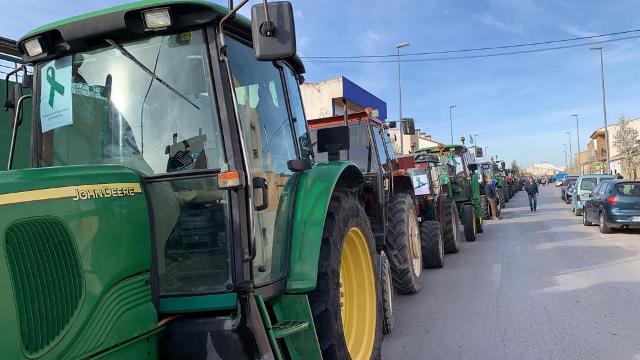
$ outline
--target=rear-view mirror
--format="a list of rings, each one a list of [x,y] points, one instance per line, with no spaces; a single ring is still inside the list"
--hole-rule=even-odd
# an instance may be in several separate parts
[[[388,123],[387,121],[388,128],[396,128],[396,122],[394,121],[389,121]]]
[[[15,125],[13,124],[16,114],[17,109],[16,102],[21,98],[23,94],[22,87],[19,83],[12,86],[14,87],[9,88],[8,93],[5,100],[4,107],[5,105],[5,110],[9,112],[9,118],[10,126],[11,128]],[[20,113],[18,117],[17,125],[19,126],[22,121],[22,112],[20,108]]]
[[[251,8],[252,37],[256,59],[269,61],[286,59],[296,55],[296,41],[293,11],[291,3],[284,1],[278,2],[268,2],[266,5],[262,4],[256,4]]]
[[[476,147],[475,150],[475,156],[478,157],[484,157],[483,154],[483,148],[479,147]]]
[[[342,150],[349,150],[350,146],[350,134],[348,126],[336,126],[338,127],[324,128],[317,129],[317,151],[320,153],[327,152],[329,156],[329,160],[339,160],[339,152]]]
[[[401,121],[403,134],[408,135],[415,135],[415,124],[414,120],[410,118],[405,118],[402,122]]]

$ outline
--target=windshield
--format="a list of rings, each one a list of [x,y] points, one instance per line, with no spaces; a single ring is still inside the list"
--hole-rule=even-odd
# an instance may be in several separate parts
[[[224,156],[207,63],[207,52],[201,30],[177,34],[152,37],[117,45],[136,58],[129,58],[115,47],[107,44],[103,48],[67,56],[43,64],[38,67],[41,98],[37,115],[38,167],[90,164],[121,164],[148,175],[197,168],[220,168],[224,162]],[[155,74],[156,80],[142,68],[147,68]]]
[[[633,196],[640,197],[640,182],[629,182],[627,183],[622,183],[616,184],[616,188],[619,194],[625,196]]]

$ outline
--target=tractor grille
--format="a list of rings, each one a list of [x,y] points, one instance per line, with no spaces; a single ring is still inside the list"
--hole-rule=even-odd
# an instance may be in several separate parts
[[[35,355],[53,345],[61,337],[80,306],[84,288],[81,267],[77,248],[70,232],[60,219],[49,217],[22,220],[10,225],[5,232],[6,253],[19,320],[23,348],[30,355]]]

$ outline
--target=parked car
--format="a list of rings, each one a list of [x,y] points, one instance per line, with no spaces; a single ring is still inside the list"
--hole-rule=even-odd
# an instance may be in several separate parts
[[[591,199],[584,202],[583,223],[586,227],[593,224],[598,224],[601,233],[611,233],[613,229],[640,228],[640,181],[621,180],[609,180],[603,181],[596,187],[591,195]]]
[[[590,174],[588,175],[582,175],[577,178],[573,195],[572,196],[572,210],[576,216],[581,216],[582,214],[584,202],[590,200],[591,195],[592,191],[596,188],[601,181],[606,180],[614,179],[613,175]]]
[[[578,177],[579,176],[567,176],[563,178],[561,188],[561,196],[562,200],[567,200],[565,197],[565,193],[568,186],[571,181],[575,181]]]
[[[572,202],[572,197],[574,193],[576,180],[574,179],[575,180],[570,180],[567,185],[567,187],[564,196],[564,200],[566,204],[571,204]]]

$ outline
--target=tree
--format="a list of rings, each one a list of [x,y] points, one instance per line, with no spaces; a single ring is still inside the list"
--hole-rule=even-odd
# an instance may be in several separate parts
[[[633,177],[635,180],[636,174],[635,170],[640,164],[640,135],[638,130],[629,125],[629,121],[624,118],[624,116],[619,117],[618,130],[614,136],[614,146],[618,149],[622,172],[625,177]]]

